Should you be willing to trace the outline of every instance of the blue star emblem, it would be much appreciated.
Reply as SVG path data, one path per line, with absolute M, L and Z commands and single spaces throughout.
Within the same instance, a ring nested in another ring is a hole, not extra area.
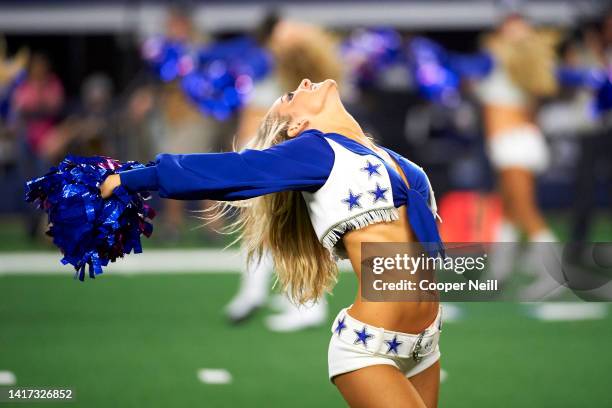
M 381 173 L 377 169 L 381 166 L 380 162 L 379 164 L 372 164 L 368 159 L 367 162 L 366 166 L 361 169 L 363 171 L 367 171 L 368 173 L 368 178 L 373 177 L 371 176 L 376 175 L 381 176 Z
M 398 341 L 397 339 L 397 335 L 396 334 L 392 340 L 385 340 L 385 344 L 386 342 L 388 346 L 387 354 L 392 352 L 397 355 L 398 353 L 398 348 L 403 342 Z
M 367 333 L 367 328 L 368 327 L 364 326 L 361 331 L 355 330 L 354 331 L 357 337 L 356 338 L 353 344 L 357 344 L 362 343 L 367 349 L 367 341 L 374 337 L 374 335 L 370 333 Z
M 344 316 L 340 319 L 338 319 L 337 325 L 334 331 L 340 337 L 342 330 L 346 329 L 347 325 L 346 327 L 345 320 L 346 316 Z
M 386 202 L 387 198 L 385 196 L 386 192 L 390 189 L 388 188 L 382 188 L 377 182 L 376 184 L 376 188 L 377 189 L 368 191 L 369 193 L 373 195 L 373 203 L 375 203 L 379 201 L 380 200 Z
M 362 194 L 353 194 L 351 190 L 349 188 L 349 194 L 348 198 L 342 200 L 342 202 L 348 204 L 349 208 L 349 212 L 350 211 L 355 207 L 361 208 L 361 204 L 359 202 L 360 197 L 361 198 Z

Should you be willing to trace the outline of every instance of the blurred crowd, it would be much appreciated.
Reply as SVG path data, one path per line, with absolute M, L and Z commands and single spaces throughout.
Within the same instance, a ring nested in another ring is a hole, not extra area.
M 0 208 L 3 213 L 23 213 L 28 235 L 35 239 L 41 232 L 41 216 L 21 203 L 23 181 L 40 175 L 68 154 L 109 156 L 124 160 L 151 161 L 159 152 L 180 153 L 220 151 L 247 143 L 268 106 L 302 77 L 308 77 L 315 81 L 331 77 L 340 79 L 343 75 L 341 60 L 327 57 L 333 40 L 349 34 L 345 32 L 328 36 L 299 22 L 263 21 L 255 33 L 275 55 L 278 67 L 273 75 L 255 86 L 252 100 L 235 117 L 223 121 L 204 115 L 187 100 L 177 81 L 163 82 L 142 73 L 128 89 L 117 89 L 108 73 L 98 72 L 82 78 L 80 95 L 67 95 L 62 82 L 54 71 L 54 60 L 42 50 L 24 50 L 10 56 L 4 45 L 0 46 L 0 101 L 9 107 L 0 116 L 0 194 L 8 198 Z M 455 190 L 491 191 L 496 183 L 494 172 L 485 152 L 484 142 L 486 130 L 481 103 L 467 89 L 460 103 L 449 107 L 429 102 L 419 96 L 410 80 L 391 71 L 371 86 L 359 90 L 346 81 L 344 91 L 349 109 L 378 141 L 414 160 L 426 168 L 439 196 Z M 603 183 L 610 183 L 612 141 L 606 115 L 591 115 L 592 90 L 576 86 L 538 98 L 537 105 L 531 112 L 552 146 L 551 165 L 541 178 L 540 201 L 550 207 L 559 207 L 573 210 L 573 239 L 586 239 L 595 209 L 602 202 L 610 203 L 610 197 L 600 197 Z M 576 23 L 575 27 L 560 27 L 556 58 L 569 66 L 606 68 L 612 66 L 612 13 Z M 175 9 L 168 12 L 163 35 L 176 41 L 206 42 L 212 39 L 193 25 L 188 10 Z M 179 235 L 185 221 L 185 203 L 169 200 L 162 205 L 164 236 L 170 239 Z M 209 203 L 187 203 L 191 209 L 208 209 Z M 438 40 L 443 42 L 449 37 L 439 36 Z M 479 44 L 475 33 L 474 44 Z

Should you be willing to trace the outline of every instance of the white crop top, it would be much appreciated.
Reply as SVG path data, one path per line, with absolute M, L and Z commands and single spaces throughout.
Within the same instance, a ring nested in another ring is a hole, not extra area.
M 334 152 L 335 158 L 334 165 L 325 184 L 314 193 L 302 192 L 307 205 L 313 226 L 319 240 L 325 247 L 331 250 L 340 239 L 345 232 L 363 227 L 376 222 L 399 220 L 399 210 L 394 206 L 392 186 L 388 172 L 382 160 L 373 155 L 358 155 L 348 150 L 333 140 L 326 138 Z
M 496 105 L 516 107 L 524 107 L 528 105 L 530 100 L 529 95 L 513 82 L 505 68 L 499 64 L 495 64 L 495 68 L 490 73 L 490 74 L 477 83 L 476 92 L 482 103 Z

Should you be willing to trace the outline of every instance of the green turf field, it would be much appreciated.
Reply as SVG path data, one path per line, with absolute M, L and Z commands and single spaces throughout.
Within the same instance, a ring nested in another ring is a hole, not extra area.
M 17 376 L 17 386 L 74 387 L 77 400 L 71 403 L 18 403 L 16 407 L 88 407 L 342 407 L 343 400 L 327 379 L 327 344 L 330 334 L 327 327 L 291 334 L 274 334 L 263 329 L 262 318 L 266 311 L 239 328 L 227 326 L 220 311 L 238 284 L 238 274 L 109 275 L 82 284 L 64 276 L 0 276 L 0 370 L 10 370 Z M 612 355 L 607 348 L 612 340 L 612 316 L 599 320 L 572 322 L 541 322 L 527 316 L 528 305 L 501 303 L 461 304 L 464 319 L 445 325 L 441 342 L 442 366 L 448 375 L 441 388 L 441 407 L 610 407 L 610 369 L 612 365 Z M 339 309 L 350 303 L 356 286 L 352 274 L 343 274 L 330 303 L 330 320 Z M 233 375 L 233 383 L 224 385 L 203 384 L 195 376 L 199 368 L 225 368 Z

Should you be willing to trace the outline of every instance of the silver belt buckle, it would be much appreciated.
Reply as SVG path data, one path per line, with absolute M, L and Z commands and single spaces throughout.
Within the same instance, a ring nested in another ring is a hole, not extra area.
M 412 352 L 412 356 L 413 360 L 417 363 L 421 361 L 423 357 L 420 354 L 421 348 L 422 348 L 421 344 L 425 334 L 425 330 L 418 337 Z

